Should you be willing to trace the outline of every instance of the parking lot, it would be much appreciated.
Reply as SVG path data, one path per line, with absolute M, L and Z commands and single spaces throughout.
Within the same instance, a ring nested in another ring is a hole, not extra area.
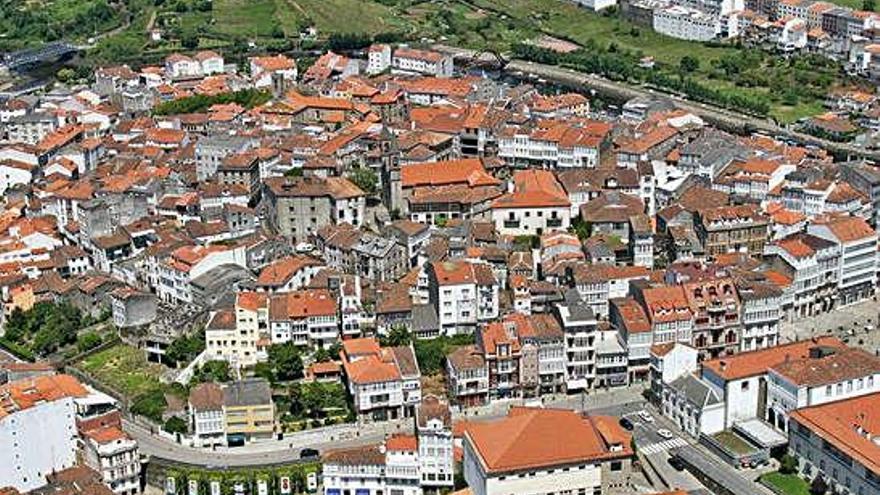
M 878 331 L 878 321 L 880 321 L 880 305 L 872 299 L 841 308 L 830 312 L 812 317 L 796 319 L 792 322 L 784 322 L 780 328 L 781 342 L 788 342 L 822 336 L 831 335 L 837 336 L 851 345 L 860 347 L 875 354 L 880 348 L 880 331 Z

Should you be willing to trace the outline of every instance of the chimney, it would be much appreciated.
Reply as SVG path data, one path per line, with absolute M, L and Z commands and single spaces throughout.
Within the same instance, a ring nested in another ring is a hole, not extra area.
M 721 360 L 719 364 L 720 365 L 720 369 L 722 372 L 726 370 L 727 366 L 727 365 L 726 361 Z

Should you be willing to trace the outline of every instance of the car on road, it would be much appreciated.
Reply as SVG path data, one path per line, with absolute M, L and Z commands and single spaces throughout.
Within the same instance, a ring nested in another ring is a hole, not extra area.
M 662 438 L 667 440 L 673 438 L 673 434 L 670 430 L 666 429 L 657 429 L 657 434 Z
M 647 423 L 653 423 L 654 419 L 652 415 L 648 412 L 644 410 L 640 410 L 637 414 L 639 418 L 643 421 Z
M 678 455 L 674 455 L 668 458 L 668 462 L 671 467 L 678 471 L 682 471 L 685 469 L 685 465 L 682 459 Z
M 620 426 L 626 430 L 631 432 L 634 428 L 633 422 L 624 417 L 619 420 L 619 422 Z
M 300 459 L 317 459 L 320 457 L 320 453 L 317 449 L 311 448 L 305 448 L 301 449 L 299 455 Z

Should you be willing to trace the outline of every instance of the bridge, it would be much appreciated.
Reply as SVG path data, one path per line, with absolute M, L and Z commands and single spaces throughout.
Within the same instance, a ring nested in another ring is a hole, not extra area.
M 36 48 L 32 48 L 4 54 L 2 64 L 10 70 L 15 70 L 27 66 L 43 62 L 56 60 L 66 55 L 77 52 L 81 48 L 66 42 L 51 42 Z

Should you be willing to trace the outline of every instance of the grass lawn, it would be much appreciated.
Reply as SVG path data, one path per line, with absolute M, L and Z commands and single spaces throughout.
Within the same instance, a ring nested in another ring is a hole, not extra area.
M 151 391 L 164 388 L 159 379 L 162 369 L 160 365 L 147 362 L 142 350 L 123 344 L 119 344 L 88 357 L 78 364 L 79 368 L 99 380 L 129 397 L 136 397 Z
M 213 12 L 215 23 L 211 28 L 213 31 L 224 34 L 252 37 L 259 36 L 267 37 L 271 36 L 274 29 L 278 24 L 276 17 L 277 0 L 213 0 Z
M 795 106 L 778 105 L 771 111 L 771 115 L 779 122 L 783 124 L 795 123 L 800 118 L 812 116 L 823 113 L 826 110 L 821 101 L 814 101 L 812 102 L 802 102 Z
M 771 472 L 762 476 L 761 480 L 766 484 L 773 486 L 781 492 L 787 495 L 810 495 L 810 484 L 798 476 L 793 474 L 782 474 L 778 472 Z

